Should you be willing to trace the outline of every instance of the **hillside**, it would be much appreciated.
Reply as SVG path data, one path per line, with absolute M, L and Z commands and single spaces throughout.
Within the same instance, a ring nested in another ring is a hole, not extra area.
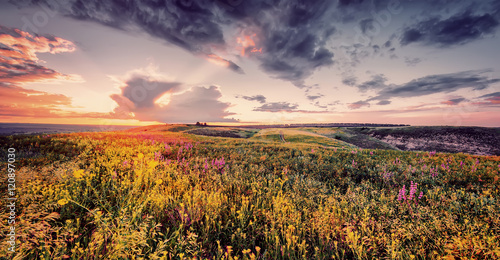
M 0 190 L 6 194 L 14 177 L 16 186 L 15 216 L 16 250 L 9 259 L 308 259 L 452 259 L 458 257 L 465 259 L 500 259 L 500 254 L 500 198 L 500 157 L 374 149 L 361 150 L 334 137 L 350 138 L 356 142 L 365 139 L 342 129 L 265 129 L 248 138 L 235 138 L 195 135 L 189 132 L 235 133 L 233 128 L 208 129 L 183 125 L 162 125 L 117 132 L 0 136 L 1 157 L 10 159 L 0 164 L 9 174 L 0 175 Z M 1 214 L 12 214 L 6 200 L 2 200 Z M 0 249 L 0 255 L 8 255 L 6 246 Z M 6 220 L 0 226 L 7 231 Z
M 454 153 L 466 153 L 478 155 L 500 155 L 500 128 L 468 127 L 436 126 L 416 126 L 414 127 L 392 128 L 351 128 L 350 131 L 365 135 L 377 139 L 401 150 L 410 151 L 432 151 Z
M 291 144 L 315 144 L 330 147 L 394 150 L 413 151 L 431 151 L 453 153 L 465 153 L 477 155 L 500 155 L 500 128 L 470 127 L 433 126 L 377 127 L 300 127 L 266 128 L 230 127 L 179 125 L 156 125 L 131 129 L 128 132 L 144 132 L 151 131 L 184 133 L 200 136 L 249 139 L 249 141 L 280 142 Z

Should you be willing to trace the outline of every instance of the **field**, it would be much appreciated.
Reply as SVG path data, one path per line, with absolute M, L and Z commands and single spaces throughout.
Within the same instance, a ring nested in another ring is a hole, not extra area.
M 376 148 L 386 146 L 375 138 L 357 137 L 356 130 L 302 128 L 290 129 L 212 129 L 187 126 L 153 126 L 118 132 L 60 134 L 52 135 L 0 137 L 1 157 L 8 158 L 8 148 L 15 148 L 16 212 L 16 245 L 14 253 L 8 251 L 7 232 L 8 200 L 1 200 L 2 216 L 0 257 L 11 259 L 496 259 L 500 258 L 500 172 L 500 157 L 428 152 L 401 151 L 389 146 L 379 149 L 360 149 L 365 145 Z M 2 174 L 0 187 L 2 194 L 7 194 L 8 175 Z M 217 137 L 217 133 L 226 131 L 239 138 Z M 5 158 L 1 164 L 4 174 L 9 169 Z

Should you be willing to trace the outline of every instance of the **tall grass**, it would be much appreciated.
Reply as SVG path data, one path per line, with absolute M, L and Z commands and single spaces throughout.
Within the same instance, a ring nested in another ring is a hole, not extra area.
M 0 255 L 10 259 L 342 259 L 426 259 L 455 258 L 500 259 L 499 180 L 500 158 L 496 157 L 391 151 L 330 148 L 310 145 L 270 143 L 266 142 L 198 137 L 176 133 L 117 133 L 8 137 L 1 140 L 3 147 L 14 146 L 18 152 L 18 201 L 16 227 L 18 233 L 16 253 L 10 254 L 4 244 L 0 249 Z M 2 192 L 6 191 L 6 179 L 2 176 Z M 9 229 L 5 221 L 1 221 L 1 230 Z M 2 199 L 2 212 L 6 208 Z

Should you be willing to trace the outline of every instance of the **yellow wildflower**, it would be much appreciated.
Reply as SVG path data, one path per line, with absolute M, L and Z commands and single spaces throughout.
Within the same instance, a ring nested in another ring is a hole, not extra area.
M 155 168 L 159 163 L 158 162 L 153 160 L 154 161 L 149 161 L 148 164 L 148 168 L 151 170 Z
M 144 154 L 142 153 L 140 153 L 137 155 L 139 160 L 141 160 L 144 156 Z
M 158 185 L 162 184 L 163 180 L 161 179 L 159 179 L 154 182 Z
M 84 175 L 84 170 L 78 170 L 73 173 L 73 174 L 75 178 L 79 179 L 83 177 Z
M 59 200 L 58 201 L 57 203 L 61 205 L 64 205 L 68 203 L 68 200 L 64 198 Z

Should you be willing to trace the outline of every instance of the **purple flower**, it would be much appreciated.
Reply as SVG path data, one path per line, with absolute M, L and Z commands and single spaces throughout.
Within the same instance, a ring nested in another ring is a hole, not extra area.
M 207 161 L 207 159 L 205 159 L 205 163 L 204 166 L 205 170 L 208 170 L 209 165 Z
M 402 200 L 405 201 L 406 199 L 406 192 L 405 185 L 403 185 L 403 186 L 400 190 L 398 195 L 398 199 L 396 200 L 400 201 Z
M 410 190 L 409 196 L 409 200 L 412 200 L 413 199 L 417 189 L 417 183 L 413 183 L 413 181 L 411 181 Z

